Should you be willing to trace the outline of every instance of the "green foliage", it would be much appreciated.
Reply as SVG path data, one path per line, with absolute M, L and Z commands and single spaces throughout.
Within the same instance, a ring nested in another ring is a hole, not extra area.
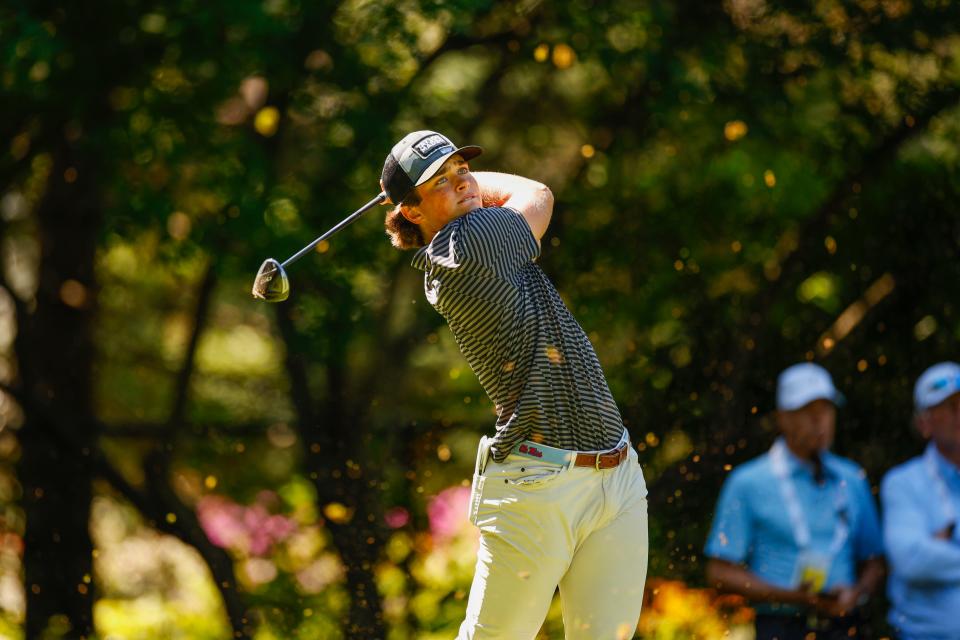
M 802 7 L 738 1 L 719 3 L 425 1 L 314 3 L 291 0 L 204 2 L 165 0 L 153 3 L 109 2 L 94 14 L 54 1 L 0 9 L 0 174 L 4 283 L 26 305 L 33 304 L 45 248 L 34 220 L 56 180 L 92 180 L 99 213 L 95 286 L 82 298 L 96 305 L 95 407 L 104 428 L 99 448 L 138 487 L 150 452 L 160 444 L 174 455 L 170 484 L 189 509 L 213 495 L 251 509 L 264 491 L 277 497 L 268 507 L 317 539 L 301 557 L 283 542 L 257 558 L 231 547 L 254 637 L 334 637 L 348 627 L 351 576 L 305 592 L 297 573 L 316 563 L 337 574 L 336 527 L 379 527 L 369 558 L 345 557 L 376 575 L 393 638 L 449 634 L 461 615 L 473 557 L 465 544 L 429 549 L 417 541 L 427 526 L 426 499 L 469 478 L 476 435 L 490 430 L 494 412 L 441 321 L 422 298 L 420 277 L 386 241 L 375 210 L 292 268 L 289 325 L 247 294 L 257 267 L 266 256 L 282 259 L 373 196 L 386 150 L 407 130 L 430 127 L 487 148 L 473 167 L 520 173 L 550 184 L 558 201 L 540 262 L 592 339 L 647 470 L 651 491 L 653 576 L 700 581 L 699 551 L 725 465 L 737 464 L 770 445 L 773 378 L 787 364 L 816 357 L 827 365 L 848 397 L 836 448 L 862 461 L 875 483 L 885 469 L 920 448 L 907 429 L 911 380 L 930 362 L 954 357 L 960 330 L 956 306 L 960 140 L 958 7 L 952 2 L 821 2 Z M 224 637 L 226 625 L 207 574 L 205 610 L 176 614 L 169 585 L 145 587 L 128 596 L 98 574 L 97 625 L 104 637 Z M 215 293 L 197 345 L 182 424 L 169 424 L 207 266 L 217 275 Z M 0 380 L 15 384 L 13 304 L 0 303 Z M 125 533 L 108 539 L 111 550 L 145 534 L 135 512 L 120 509 Z M 89 160 L 60 176 L 52 167 L 66 148 Z M 21 622 L 23 608 L 0 594 L 3 625 Z M 396 530 L 383 527 L 384 511 L 406 508 L 411 521 Z M 12 400 L 0 405 L 0 426 L 20 426 Z M 342 493 L 348 478 L 370 491 L 359 504 Z M 855 306 L 861 315 L 841 336 L 838 318 Z M 171 566 L 200 562 L 182 546 Z M 23 525 L 12 514 L 5 526 L 19 536 Z

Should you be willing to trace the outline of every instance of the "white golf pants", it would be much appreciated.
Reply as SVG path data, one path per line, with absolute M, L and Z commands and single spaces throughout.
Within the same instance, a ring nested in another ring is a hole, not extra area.
M 488 459 L 489 439 L 481 439 L 471 498 L 470 519 L 481 531 L 475 574 L 458 640 L 526 640 L 536 638 L 558 585 L 560 591 L 566 640 L 619 640 L 632 638 L 640 616 L 648 555 L 647 490 L 635 449 L 617 467 L 606 470 L 555 464 L 511 453 L 502 464 Z

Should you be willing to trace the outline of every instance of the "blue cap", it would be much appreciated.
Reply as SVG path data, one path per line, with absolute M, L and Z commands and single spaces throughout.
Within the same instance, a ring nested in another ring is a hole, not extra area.
M 918 379 L 915 385 L 914 394 L 915 411 L 920 412 L 939 404 L 955 393 L 960 392 L 960 367 L 957 363 L 948 361 L 936 364 L 928 368 Z
M 842 405 L 844 401 L 843 395 L 836 389 L 831 376 L 827 370 L 816 364 L 808 362 L 804 362 L 792 366 L 784 370 L 778 377 L 776 402 L 778 410 L 791 411 L 799 409 L 815 400 L 826 399 L 837 405 Z

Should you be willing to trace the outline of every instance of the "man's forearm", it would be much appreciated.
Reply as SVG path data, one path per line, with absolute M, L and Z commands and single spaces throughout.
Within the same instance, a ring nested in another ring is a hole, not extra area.
M 859 599 L 872 595 L 879 587 L 886 573 L 886 566 L 883 558 L 872 558 L 864 562 L 855 588 Z
M 481 191 L 481 196 L 484 206 L 501 206 L 514 195 L 534 195 L 546 187 L 540 183 L 517 175 L 498 172 L 473 172 L 473 176 L 476 178 Z
M 763 580 L 745 568 L 729 562 L 720 560 L 711 560 L 708 564 L 706 574 L 709 585 L 721 591 L 739 594 L 755 602 L 773 602 L 800 605 L 813 605 L 816 601 L 816 595 L 811 593 L 778 587 Z
M 553 194 L 544 184 L 516 175 L 494 172 L 474 172 L 481 194 L 481 199 L 484 206 L 509 206 L 519 211 L 526 220 L 538 242 L 548 227 L 553 207 Z

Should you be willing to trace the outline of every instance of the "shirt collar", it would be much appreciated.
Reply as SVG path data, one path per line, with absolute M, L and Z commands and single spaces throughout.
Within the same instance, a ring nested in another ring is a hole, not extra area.
M 931 454 L 937 465 L 942 477 L 948 481 L 955 482 L 960 478 L 960 469 L 942 455 L 934 442 L 930 441 L 927 446 L 927 450 L 932 452 Z
M 787 445 L 783 437 L 781 436 L 776 439 L 780 444 L 785 454 L 784 458 L 790 475 L 794 475 L 804 471 L 812 477 L 813 473 L 813 464 L 796 456 Z M 821 460 L 823 465 L 823 469 L 826 475 L 835 476 L 839 476 L 839 472 L 834 455 L 829 451 L 825 451 L 821 453 Z
M 412 266 L 425 272 L 430 271 L 433 266 L 439 266 L 451 269 L 458 268 L 455 241 L 457 230 L 461 228 L 463 219 L 473 211 L 450 221 L 441 228 L 426 245 L 418 250 L 411 261 Z
M 429 268 L 429 263 L 427 255 L 429 245 L 426 245 L 417 250 L 411 261 L 411 266 L 412 266 L 422 271 L 427 271 Z

